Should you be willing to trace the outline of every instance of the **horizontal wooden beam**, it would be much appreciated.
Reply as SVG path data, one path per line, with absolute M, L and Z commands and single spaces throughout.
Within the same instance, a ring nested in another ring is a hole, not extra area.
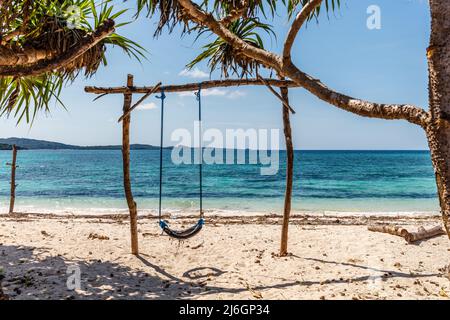
M 214 80 L 176 85 L 170 85 L 162 86 L 154 92 L 160 92 L 163 90 L 166 92 L 179 92 L 194 91 L 198 90 L 199 86 L 203 89 L 222 87 L 244 86 L 261 85 L 266 85 L 264 82 L 258 79 L 228 79 L 224 80 Z M 125 87 L 127 86 L 119 87 L 104 87 L 86 86 L 84 92 L 96 94 L 128 94 L 132 93 L 141 94 L 146 94 L 154 89 L 154 87 Z M 274 87 L 286 87 L 290 88 L 297 87 L 301 87 L 293 81 L 272 79 L 264 79 L 266 83 Z

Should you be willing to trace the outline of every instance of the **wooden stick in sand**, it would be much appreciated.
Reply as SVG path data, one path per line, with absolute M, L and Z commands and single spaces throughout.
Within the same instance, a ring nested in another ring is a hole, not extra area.
M 18 166 L 16 165 L 17 155 L 17 148 L 15 144 L 12 147 L 12 152 L 13 156 L 12 159 L 12 163 L 7 163 L 7 165 L 11 166 L 11 180 L 10 199 L 10 203 L 9 212 L 10 214 L 14 213 L 15 198 L 15 193 L 17 185 L 16 184 L 16 169 Z

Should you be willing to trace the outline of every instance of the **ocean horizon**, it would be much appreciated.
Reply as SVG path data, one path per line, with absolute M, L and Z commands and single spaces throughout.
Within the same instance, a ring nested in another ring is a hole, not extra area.
M 294 213 L 310 212 L 315 213 L 422 213 L 433 214 L 439 211 L 435 182 L 429 152 L 425 150 L 296 150 L 295 158 L 294 185 L 292 207 Z M 42 212 L 82 214 L 127 212 L 122 183 L 122 163 L 120 150 L 20 150 L 18 158 L 16 204 L 16 212 Z M 285 151 L 280 151 L 280 165 L 277 175 L 260 176 L 260 164 L 224 164 L 204 165 L 203 203 L 205 211 L 225 214 L 266 213 L 282 213 L 285 181 Z M 163 201 L 164 211 L 174 213 L 198 211 L 198 165 L 174 165 L 170 160 L 171 150 L 164 150 L 164 170 Z M 159 180 L 159 150 L 133 150 L 131 154 L 132 184 L 134 196 L 140 210 L 151 214 L 157 211 Z M 5 164 L 10 161 L 11 153 L 7 151 L 0 151 L 0 161 L 3 167 L 0 171 L 0 212 L 6 212 L 9 204 L 10 170 Z

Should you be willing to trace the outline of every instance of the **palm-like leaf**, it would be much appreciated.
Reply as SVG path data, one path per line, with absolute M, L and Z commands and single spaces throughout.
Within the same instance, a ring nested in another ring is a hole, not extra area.
M 285 7 L 289 18 L 293 17 L 297 11 L 307 4 L 310 0 L 250 0 L 246 1 L 240 0 L 203 0 L 200 2 L 196 2 L 201 9 L 214 14 L 216 19 L 220 19 L 237 10 L 242 12 L 241 19 L 231 23 L 228 27 L 237 36 L 251 45 L 260 48 L 264 48 L 264 44 L 260 32 L 274 34 L 269 24 L 261 22 L 260 18 L 272 19 L 279 10 L 280 4 Z M 211 72 L 220 68 L 223 76 L 228 77 L 231 73 L 242 77 L 249 75 L 258 69 L 260 64 L 236 51 L 228 44 L 220 38 L 216 37 L 213 41 L 204 46 L 202 52 L 186 66 L 191 68 L 198 63 L 207 60 Z M 177 0 L 137 0 L 138 14 L 145 10 L 149 16 L 159 15 L 159 21 L 155 35 L 159 35 L 164 27 L 168 27 L 170 33 L 178 23 L 184 26 L 183 32 L 198 32 L 197 39 L 206 33 L 210 33 L 205 27 L 197 25 L 190 26 L 189 17 L 185 16 Z M 340 6 L 340 0 L 324 0 L 325 11 L 334 10 Z M 310 15 L 309 20 L 319 17 L 321 5 Z
M 275 14 L 277 6 L 277 0 L 250 0 L 246 1 L 238 0 L 217 0 L 213 1 L 207 0 L 203 0 L 202 5 L 203 8 L 207 8 L 211 7 L 212 11 L 215 12 L 218 17 L 223 17 L 229 14 L 233 11 L 243 9 L 243 18 L 256 18 L 260 14 L 266 18 Z
M 154 35 L 156 36 L 160 35 L 165 26 L 171 33 L 176 25 L 183 25 L 183 33 L 193 31 L 189 27 L 190 20 L 184 14 L 178 0 L 137 0 L 137 16 L 146 10 L 148 16 L 153 16 L 159 14 L 159 21 Z M 234 10 L 242 8 L 242 0 L 216 0 L 212 1 L 208 0 L 203 0 L 198 4 L 202 9 L 214 12 L 218 18 L 225 16 Z M 255 18 L 261 12 L 266 18 L 266 11 L 269 11 L 273 15 L 276 10 L 276 0 L 249 0 L 246 7 L 243 17 L 246 18 Z
M 333 11 L 340 7 L 341 3 L 341 0 L 324 0 L 322 5 L 318 7 L 313 12 L 309 18 L 309 19 L 316 18 L 319 16 L 321 9 L 324 4 L 326 11 L 326 12 Z M 286 6 L 289 18 L 291 18 L 299 8 L 304 6 L 311 0 L 282 0 L 283 4 Z
M 100 5 L 96 5 L 94 0 L 36 0 L 30 1 L 3 0 L 0 10 L 0 39 L 4 39 L 1 45 L 7 48 L 26 51 L 28 47 L 34 50 L 44 49 L 57 56 L 76 46 L 80 39 L 88 33 L 93 31 L 106 20 L 119 18 L 125 11 L 113 12 L 112 0 L 103 0 Z M 24 119 L 28 122 L 32 121 L 39 110 L 44 110 L 48 111 L 52 103 L 62 104 L 59 97 L 64 84 L 73 80 L 82 72 L 88 77 L 94 74 L 101 64 L 106 64 L 107 60 L 105 56 L 106 46 L 111 45 L 120 47 L 130 56 L 141 59 L 145 50 L 136 43 L 118 34 L 114 33 L 67 65 L 61 66 L 58 70 L 37 76 L 29 77 L 0 77 L 0 115 L 12 115 L 20 121 Z M 67 12 L 73 5 L 78 8 L 76 25 L 72 26 L 69 22 Z M 124 24 L 117 24 L 116 28 L 121 26 Z M 11 36 L 17 33 L 21 36 Z
M 259 62 L 249 58 L 237 51 L 229 44 L 222 39 L 218 37 L 212 42 L 203 47 L 203 52 L 187 65 L 188 68 L 192 68 L 197 64 L 208 59 L 208 63 L 211 72 L 219 68 L 223 77 L 228 77 L 231 73 L 241 77 L 248 76 L 258 70 Z M 259 22 L 255 17 L 251 19 L 243 19 L 237 20 L 230 24 L 229 30 L 241 39 L 250 45 L 259 48 L 264 49 L 264 43 L 259 33 L 264 32 L 271 36 L 275 37 L 270 25 Z M 200 32 L 199 36 L 208 31 L 204 30 Z

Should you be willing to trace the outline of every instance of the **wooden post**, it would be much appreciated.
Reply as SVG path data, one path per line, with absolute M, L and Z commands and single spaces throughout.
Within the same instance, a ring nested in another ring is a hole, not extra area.
M 128 114 L 123 118 L 122 125 L 123 130 L 122 133 L 122 147 L 123 169 L 123 178 L 125 194 L 130 215 L 131 246 L 131 252 L 134 256 L 139 254 L 138 245 L 137 216 L 137 205 L 133 198 L 130 175 L 130 129 L 131 115 L 129 111 L 131 107 L 132 97 L 132 93 L 125 93 L 124 97 L 123 114 Z M 133 87 L 133 75 L 128 75 L 127 82 L 127 87 Z
M 11 166 L 11 180 L 10 185 L 11 183 L 10 192 L 10 201 L 9 214 L 10 214 L 14 213 L 15 197 L 15 191 L 17 186 L 16 183 L 16 171 L 17 165 L 16 167 L 17 153 L 17 149 L 16 145 L 12 145 L 12 163 L 7 163 L 7 165 Z
M 291 204 L 293 184 L 294 151 L 293 147 L 291 126 L 290 119 L 290 114 L 291 110 L 286 106 L 289 106 L 288 88 L 283 86 L 280 90 L 282 99 L 285 101 L 282 106 L 283 114 L 283 122 L 285 139 L 286 147 L 286 184 L 284 206 L 282 229 L 281 238 L 280 252 L 280 256 L 286 256 L 288 253 L 287 249 L 288 247 L 288 232 L 291 209 Z

